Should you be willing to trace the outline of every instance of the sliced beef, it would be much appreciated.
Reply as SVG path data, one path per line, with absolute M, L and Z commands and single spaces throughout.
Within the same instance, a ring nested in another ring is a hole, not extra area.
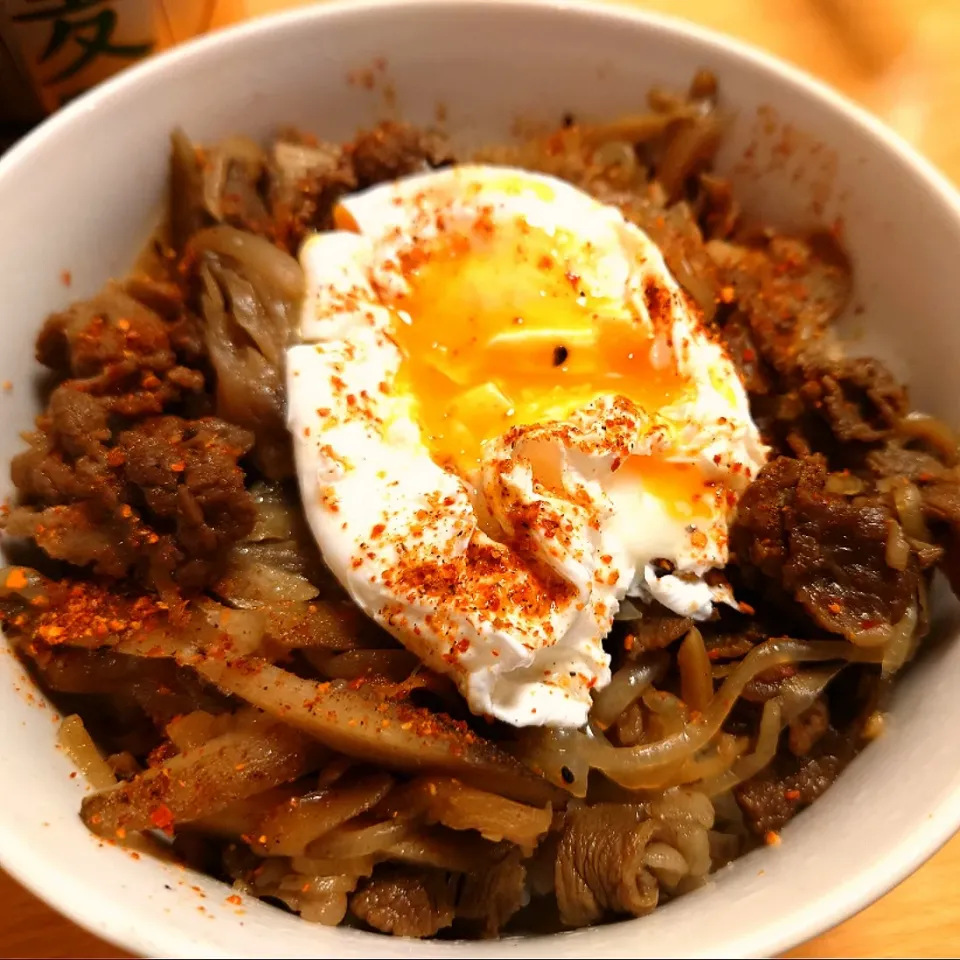
M 735 788 L 735 797 L 749 827 L 761 837 L 770 831 L 778 831 L 798 812 L 818 799 L 835 780 L 856 753 L 855 741 L 831 731 L 822 737 L 808 755 L 799 757 L 781 752 L 769 769 Z
M 179 360 L 191 368 L 198 367 L 206 357 L 200 325 L 197 319 L 186 311 L 183 293 L 179 286 L 168 279 L 158 279 L 150 275 L 137 273 L 124 280 L 123 288 L 125 292 L 138 303 L 158 316 L 167 324 L 166 330 L 172 349 Z
M 922 487 L 923 508 L 925 519 L 938 543 L 944 552 L 941 568 L 948 579 L 955 594 L 960 595 L 960 483 L 951 478 Z
M 251 532 L 257 515 L 256 506 L 245 486 L 245 476 L 237 461 L 251 449 L 252 439 L 247 431 L 214 418 L 191 422 L 172 417 L 161 417 L 147 421 L 120 434 L 115 447 L 124 458 L 123 473 L 127 485 L 137 489 L 146 507 L 145 514 L 151 526 L 161 529 L 172 529 L 176 547 L 181 555 L 181 562 L 175 572 L 176 582 L 189 590 L 211 582 L 228 548 Z
M 297 252 L 305 234 L 311 230 L 333 229 L 333 208 L 340 198 L 358 187 L 356 173 L 351 159 L 340 145 L 318 141 L 291 130 L 274 144 L 271 171 L 270 205 L 273 228 L 272 239 L 291 253 Z
M 862 630 L 893 625 L 902 619 L 917 595 L 918 573 L 915 559 L 902 571 L 887 564 L 887 544 L 895 517 L 888 498 L 878 495 L 851 497 L 826 491 L 827 471 L 823 458 L 813 457 L 800 460 L 781 457 L 768 463 L 742 497 L 731 533 L 731 545 L 742 575 L 752 586 L 771 597 L 791 600 L 801 605 L 821 628 L 850 638 Z
M 870 448 L 892 438 L 909 409 L 906 390 L 879 360 L 844 357 L 835 345 L 829 327 L 850 300 L 850 267 L 833 238 L 823 233 L 800 240 L 767 233 L 749 242 L 712 241 L 706 245 L 719 274 L 724 302 L 731 306 L 719 316 L 722 336 L 750 394 L 755 418 L 774 449 L 801 457 L 822 452 L 834 468 L 847 468 L 859 463 Z
M 927 449 L 914 447 L 919 438 L 901 434 L 867 456 L 865 468 L 882 482 L 893 482 L 894 491 L 903 490 L 905 485 L 912 485 L 913 497 L 920 500 L 920 516 L 912 521 L 904 518 L 904 532 L 909 539 L 921 570 L 926 570 L 941 564 L 955 592 L 960 591 L 960 471 L 952 464 L 953 458 L 950 449 L 939 449 L 932 442 Z
M 304 236 L 312 230 L 328 230 L 334 227 L 333 211 L 336 204 L 345 194 L 410 174 L 451 163 L 452 159 L 442 138 L 437 134 L 400 123 L 388 121 L 357 135 L 354 141 L 343 146 L 316 140 L 293 131 L 286 133 L 275 146 L 271 165 L 269 199 L 271 213 L 267 236 L 295 255 Z
M 180 130 L 172 138 L 171 162 L 170 239 L 178 256 L 186 252 L 188 240 L 202 228 L 215 223 L 228 224 L 269 239 L 293 255 L 309 232 L 334 228 L 333 211 L 338 200 L 349 192 L 453 162 L 442 138 L 435 133 L 388 120 L 357 135 L 354 141 L 343 146 L 324 142 L 296 131 L 284 131 L 268 156 L 259 145 L 243 137 L 229 137 L 207 149 L 197 149 Z
M 351 160 L 356 181 L 361 188 L 392 180 L 451 162 L 447 147 L 436 134 L 401 123 L 386 121 L 371 130 L 362 132 L 347 149 L 346 153 Z
M 232 136 L 222 141 L 206 155 L 204 167 L 204 174 L 210 211 L 218 221 L 227 223 L 253 233 L 264 233 L 268 228 L 269 214 L 265 200 L 267 160 L 265 153 L 257 144 L 244 137 Z
M 176 417 L 150 418 L 111 435 L 104 409 L 93 397 L 65 385 L 54 391 L 40 430 L 29 438 L 29 448 L 14 459 L 10 472 L 26 503 L 10 512 L 5 531 L 14 536 L 32 537 L 49 556 L 117 578 L 131 574 L 166 592 L 176 585 L 191 592 L 211 582 L 219 571 L 228 548 L 251 531 L 256 517 L 255 503 L 246 489 L 238 461 L 249 449 L 253 439 L 244 431 L 213 418 L 191 421 Z
M 487 937 L 496 937 L 513 915 L 519 911 L 525 900 L 526 870 L 519 847 L 513 847 L 494 864 L 480 867 L 476 872 L 465 875 L 457 903 L 457 916 L 462 919 L 481 922 L 483 935 Z
M 634 638 L 624 644 L 628 657 L 635 658 L 645 653 L 663 649 L 682 637 L 692 628 L 694 622 L 690 619 L 677 614 L 655 602 L 641 606 L 639 619 L 630 621 L 628 625 L 628 636 Z
M 866 455 L 866 466 L 875 477 L 882 478 L 905 478 L 915 483 L 928 482 L 946 476 L 947 469 L 940 459 L 925 451 L 912 449 L 904 445 L 900 439 L 894 439 L 878 449 L 872 450 Z
M 762 357 L 756 343 L 746 313 L 736 308 L 721 318 L 722 337 L 728 352 L 738 371 L 745 387 L 752 398 L 764 397 L 771 392 L 773 376 Z
M 803 382 L 799 392 L 806 405 L 816 411 L 829 425 L 835 438 L 842 443 L 881 441 L 890 436 L 909 409 L 907 392 L 879 360 L 864 358 L 845 358 L 828 362 L 821 358 L 802 365 Z
M 828 326 L 843 310 L 850 296 L 850 275 L 848 266 L 833 246 L 816 236 L 806 240 L 775 236 L 762 238 L 762 242 L 751 246 L 712 241 L 707 244 L 707 249 L 719 273 L 721 281 L 748 320 L 755 348 L 773 371 L 782 377 L 793 378 L 802 359 L 820 355 Z
M 658 881 L 645 865 L 645 852 L 657 826 L 647 818 L 644 807 L 610 803 L 580 808 L 567 815 L 559 845 L 555 867 L 555 889 L 562 923 L 569 927 L 584 927 L 612 914 L 646 915 L 656 907 L 659 897 Z
M 884 366 L 877 360 L 836 358 L 815 354 L 804 358 L 789 372 L 772 376 L 767 393 L 751 395 L 754 417 L 768 442 L 778 451 L 801 457 L 820 453 L 827 457 L 833 469 L 861 469 L 864 463 L 880 444 L 890 442 L 895 438 L 908 404 L 907 394 Z
M 781 635 L 788 632 L 782 617 L 768 621 L 752 616 L 746 616 L 726 610 L 721 610 L 717 620 L 699 625 L 711 661 L 739 659 L 746 655 L 755 646 L 773 636 Z
M 406 937 L 429 937 L 452 924 L 455 916 L 455 888 L 452 876 L 438 870 L 388 866 L 377 870 L 373 877 L 363 883 L 350 899 L 350 909 L 357 918 L 380 932 Z
M 952 480 L 945 480 L 941 482 L 936 482 L 922 488 L 923 508 L 927 523 L 935 526 L 944 525 L 954 528 L 960 529 L 960 483 Z
M 51 394 L 47 414 L 38 421 L 39 430 L 27 436 L 28 448 L 16 455 L 11 462 L 11 478 L 23 497 L 49 504 L 65 503 L 89 496 L 97 478 L 87 475 L 105 459 L 104 444 L 112 438 L 107 423 L 107 414 L 95 399 L 84 393 L 61 386 Z M 78 463 L 91 465 L 89 469 L 78 474 L 76 467 Z
M 829 709 L 825 699 L 821 696 L 805 711 L 789 724 L 788 744 L 791 751 L 795 756 L 802 757 L 808 756 L 816 745 L 829 729 L 830 719 Z
M 798 672 L 798 668 L 793 664 L 781 664 L 759 673 L 747 683 L 741 696 L 746 700 L 753 703 L 764 703 L 778 695 L 782 684 Z
M 51 315 L 45 323 L 37 340 L 37 359 L 66 379 L 73 389 L 90 394 L 110 413 L 126 417 L 137 417 L 161 413 L 186 396 L 200 394 L 204 388 L 204 376 L 184 362 L 197 361 L 198 340 L 195 322 L 180 305 L 172 322 L 135 298 L 122 284 L 109 283 L 102 292 L 89 300 L 76 303 L 65 311 Z M 142 281 L 131 288 L 146 297 L 159 296 L 157 286 Z M 168 296 L 175 296 L 174 291 L 165 285 L 161 287 Z

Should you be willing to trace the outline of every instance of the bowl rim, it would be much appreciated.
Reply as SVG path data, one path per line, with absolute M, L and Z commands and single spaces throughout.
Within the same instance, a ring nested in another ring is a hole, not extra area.
M 432 7 L 490 10 L 490 16 L 518 14 L 622 23 L 688 40 L 705 47 L 723 46 L 728 53 L 764 73 L 775 75 L 805 98 L 812 99 L 867 136 L 879 150 L 894 155 L 960 223 L 960 193 L 941 171 L 898 133 L 842 93 L 798 67 L 750 43 L 676 16 L 601 0 L 327 0 L 321 3 L 256 17 L 188 41 L 137 64 L 104 82 L 52 115 L 0 157 L 0 192 L 6 178 L 66 130 L 133 94 L 142 85 L 161 82 L 185 63 L 204 58 L 209 52 L 234 43 L 297 26 L 312 28 L 316 23 L 335 24 L 339 19 L 374 17 L 382 10 L 424 11 Z M 915 823 L 882 862 L 884 869 L 852 874 L 820 895 L 780 916 L 729 938 L 732 956 L 772 956 L 817 936 L 866 908 L 908 877 L 950 840 L 960 825 L 960 789 Z M 0 865 L 12 878 L 65 917 L 99 938 L 146 957 L 162 946 L 162 954 L 191 956 L 189 939 L 167 922 L 150 932 L 119 923 L 118 911 L 107 911 L 94 920 L 81 875 L 65 875 L 66 882 L 52 892 L 44 879 L 59 869 L 54 859 L 37 855 L 9 824 L 0 819 Z M 717 956 L 706 948 L 698 955 Z

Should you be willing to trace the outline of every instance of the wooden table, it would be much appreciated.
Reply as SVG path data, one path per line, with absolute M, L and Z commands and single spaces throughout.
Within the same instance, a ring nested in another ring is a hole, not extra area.
M 960 5 L 953 0 L 619 0 L 692 19 L 759 45 L 819 76 L 869 108 L 901 132 L 953 178 L 960 181 L 960 130 L 953 112 L 960 99 Z M 960 955 L 960 898 L 953 885 L 960 880 L 960 834 L 935 857 L 889 895 L 844 924 L 791 952 L 789 957 L 926 957 Z M 63 919 L 0 873 L 0 955 L 7 957 L 127 957 Z M 305 3 L 309 0 L 245 0 L 248 11 L 254 15 Z

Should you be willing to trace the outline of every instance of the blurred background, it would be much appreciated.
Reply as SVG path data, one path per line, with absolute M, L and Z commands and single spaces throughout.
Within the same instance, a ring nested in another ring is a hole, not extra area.
M 955 0 L 658 0 L 606 0 L 684 17 L 749 41 L 817 75 L 874 112 L 922 150 L 954 179 L 960 177 L 960 134 L 955 133 L 954 107 L 960 86 L 960 2 Z M 233 22 L 307 4 L 317 0 L 0 0 L 0 141 L 8 143 L 39 118 L 124 66 L 173 44 Z M 48 50 L 53 25 L 59 30 L 56 49 Z
M 743 39 L 812 73 L 867 108 L 911 142 L 958 184 L 960 179 L 960 0 L 605 0 L 679 16 Z M 317 0 L 0 0 L 0 152 L 62 105 L 111 74 L 176 43 L 241 20 L 311 3 Z M 955 895 L 960 875 L 960 841 L 958 837 L 908 881 L 859 916 L 791 953 L 790 957 L 839 957 L 960 956 L 960 918 Z M 0 872 L 0 957 L 118 957 L 125 956 L 62 919 Z

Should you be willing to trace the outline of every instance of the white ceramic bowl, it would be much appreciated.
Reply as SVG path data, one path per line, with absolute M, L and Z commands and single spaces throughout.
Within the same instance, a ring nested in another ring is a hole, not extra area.
M 256 22 L 177 49 L 100 88 L 47 123 L 0 161 L 0 381 L 11 380 L 13 392 L 0 393 L 0 462 L 7 464 L 35 410 L 33 338 L 45 314 L 126 271 L 159 214 L 164 190 L 168 132 L 179 123 L 199 141 L 238 131 L 265 137 L 281 123 L 293 123 L 337 140 L 374 119 L 392 97 L 347 77 L 382 57 L 404 119 L 432 123 L 441 101 L 457 139 L 475 142 L 505 137 L 516 117 L 556 121 L 565 110 L 587 117 L 612 117 L 638 108 L 650 83 L 684 86 L 698 66 L 717 71 L 724 101 L 739 111 L 723 156 L 753 211 L 801 223 L 841 216 L 857 272 L 860 346 L 893 359 L 922 407 L 960 425 L 960 395 L 954 386 L 960 327 L 955 321 L 960 295 L 960 211 L 955 193 L 931 167 L 875 121 L 797 71 L 733 41 L 675 21 L 597 5 L 523 0 L 392 1 L 326 5 Z M 784 829 L 782 846 L 756 851 L 716 876 L 711 884 L 644 919 L 550 937 L 463 945 L 411 942 L 315 926 L 256 902 L 244 903 L 242 914 L 225 900 L 230 890 L 204 877 L 131 855 L 88 836 L 77 815 L 84 787 L 55 749 L 52 709 L 26 695 L 29 686 L 12 656 L 0 656 L 0 854 L 5 869 L 76 922 L 132 951 L 164 956 L 517 957 L 753 956 L 774 954 L 838 922 L 882 894 L 926 859 L 960 825 L 960 696 L 960 644 L 947 642 L 930 649 L 898 686 L 886 735 L 864 753 L 817 804 Z M 943 602 L 936 629 L 948 641 L 958 632 L 957 606 Z M 64 269 L 73 274 L 71 290 L 61 283 Z M 0 496 L 10 492 L 4 468 Z

